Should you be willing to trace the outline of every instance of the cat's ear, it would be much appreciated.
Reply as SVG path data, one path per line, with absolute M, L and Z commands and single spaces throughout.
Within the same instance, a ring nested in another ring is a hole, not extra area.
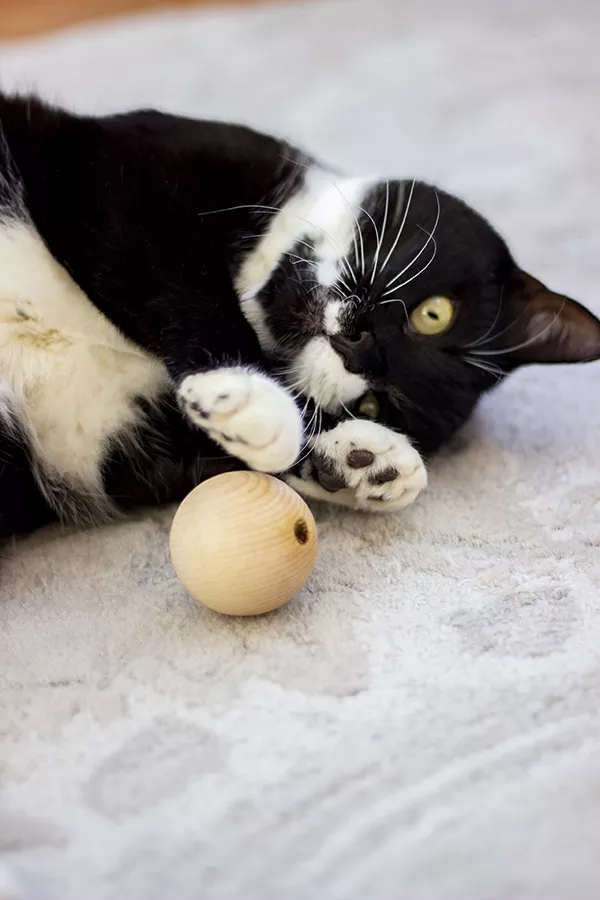
M 533 363 L 567 363 L 591 361 L 600 358 L 600 320 L 579 303 L 563 295 L 552 292 L 541 283 L 525 272 L 515 269 L 510 285 L 511 305 L 515 313 L 514 330 L 510 329 L 513 349 L 507 354 L 516 366 Z

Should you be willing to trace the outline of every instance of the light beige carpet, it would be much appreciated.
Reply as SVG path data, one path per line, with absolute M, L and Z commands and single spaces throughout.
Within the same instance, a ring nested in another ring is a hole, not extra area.
M 66 537 L 49 531 L 9 548 L 1 562 L 0 845 L 26 896 L 55 900 L 538 900 L 596 900 L 600 894 L 600 366 L 524 371 L 486 401 L 466 435 L 431 468 L 431 490 L 407 514 L 381 519 L 315 506 L 321 533 L 321 554 L 311 585 L 286 609 L 257 621 L 229 621 L 193 605 L 175 579 L 167 561 L 167 537 L 173 510 L 149 512 L 123 525 Z M 509 238 L 522 265 L 600 311 L 600 6 L 590 2 L 337 0 L 247 12 L 170 14 L 81 31 L 0 51 L 2 85 L 40 88 L 45 95 L 88 111 L 151 105 L 191 114 L 241 119 L 287 136 L 352 171 L 379 170 L 426 176 L 463 195 L 487 213 Z

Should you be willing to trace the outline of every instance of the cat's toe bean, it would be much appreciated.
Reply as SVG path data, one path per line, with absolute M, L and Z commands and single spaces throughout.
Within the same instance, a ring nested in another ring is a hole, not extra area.
M 372 465 L 375 461 L 375 454 L 369 450 L 359 449 L 353 449 L 348 454 L 346 459 L 348 466 L 355 469 L 362 468 Z
M 406 507 L 412 503 L 426 486 L 427 482 L 427 475 L 425 467 L 418 453 L 407 443 L 407 447 L 399 446 L 390 454 L 395 456 L 394 465 L 390 465 L 369 476 L 368 485 L 361 485 L 359 489 L 365 508 L 375 510 L 384 508 L 391 509 L 398 509 Z
M 204 420 L 208 419 L 210 416 L 209 412 L 205 410 L 195 401 L 191 401 L 189 404 L 190 409 L 197 413 L 200 418 Z
M 392 466 L 387 466 L 384 470 L 369 477 L 370 484 L 379 485 L 388 483 L 394 481 L 398 476 L 398 470 Z
M 320 485 L 327 491 L 331 493 L 337 492 L 347 487 L 347 483 L 345 478 L 337 469 L 334 461 L 325 455 L 313 454 L 313 463 L 317 480 Z
M 317 476 L 319 484 L 327 491 L 331 493 L 337 492 L 346 488 L 347 486 L 345 479 L 341 476 L 333 474 L 328 474 L 320 471 Z

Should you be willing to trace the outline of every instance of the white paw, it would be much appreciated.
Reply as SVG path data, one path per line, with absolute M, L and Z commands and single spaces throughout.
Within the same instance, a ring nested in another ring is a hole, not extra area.
M 404 435 L 394 432 L 375 422 L 354 419 L 343 422 L 330 431 L 322 433 L 314 441 L 311 459 L 313 474 L 321 488 L 328 492 L 329 500 L 372 511 L 385 511 L 402 508 L 412 503 L 427 484 L 427 474 L 423 460 Z
M 181 407 L 192 422 L 203 429 L 231 455 L 238 458 L 257 471 L 280 473 L 293 465 L 300 451 L 302 435 L 302 423 L 300 414 L 292 398 L 282 387 L 267 377 L 241 368 L 223 368 L 208 372 L 187 376 L 179 386 L 178 397 Z

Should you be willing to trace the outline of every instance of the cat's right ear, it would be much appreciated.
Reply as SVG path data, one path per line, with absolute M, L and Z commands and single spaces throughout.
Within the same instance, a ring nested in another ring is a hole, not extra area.
M 507 356 L 515 366 L 536 363 L 569 363 L 593 361 L 600 358 L 600 320 L 582 305 L 563 295 L 552 292 L 540 282 L 522 270 L 515 269 L 510 286 L 510 301 L 515 314 L 514 326 L 510 330 L 510 340 L 507 344 Z

